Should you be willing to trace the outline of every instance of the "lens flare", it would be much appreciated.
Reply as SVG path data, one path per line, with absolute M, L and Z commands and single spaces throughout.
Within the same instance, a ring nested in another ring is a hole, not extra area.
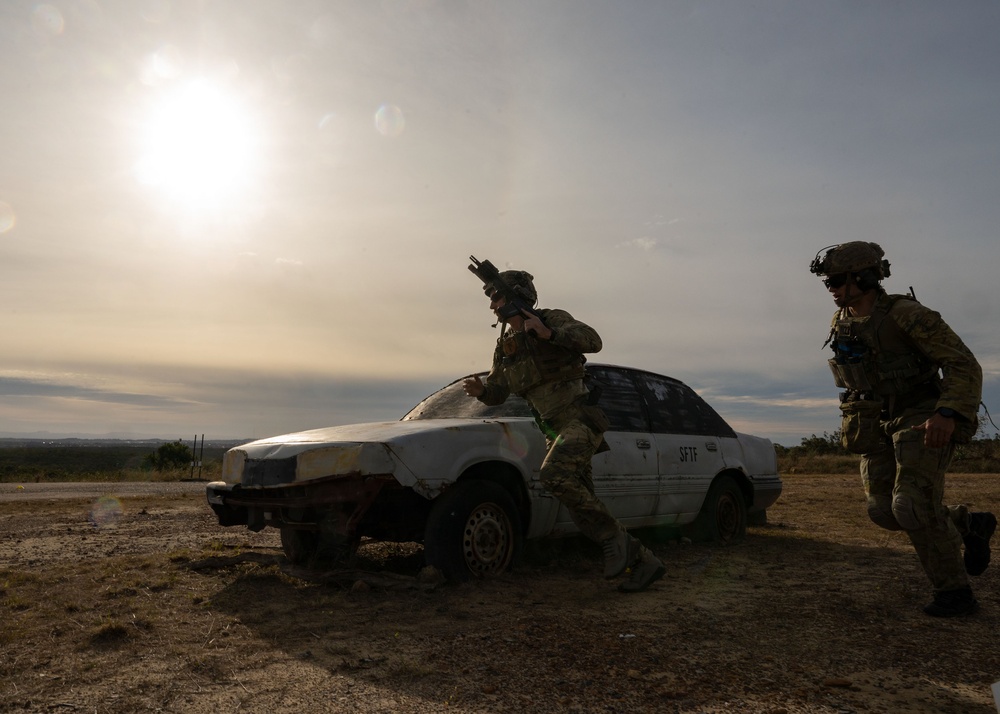
M 106 527 L 115 525 L 120 518 L 123 512 L 123 508 L 121 502 L 116 498 L 112 496 L 102 496 L 92 506 L 89 517 L 91 524 L 98 528 Z
M 151 86 L 177 79 L 182 73 L 184 66 L 184 56 L 178 48 L 169 44 L 164 44 L 154 52 L 145 57 L 140 68 L 140 80 L 143 84 Z
M 34 9 L 31 20 L 33 28 L 40 34 L 54 36 L 62 34 L 65 27 L 65 21 L 61 12 L 55 6 L 48 4 L 39 4 Z
M 384 136 L 391 138 L 399 137 L 405 129 L 405 118 L 401 109 L 394 105 L 384 104 L 375 112 L 375 127 L 378 132 Z
M 6 202 L 0 201 L 0 235 L 13 229 L 16 221 L 13 208 Z
M 518 459 L 522 459 L 527 456 L 529 448 L 527 438 L 522 434 L 507 431 L 501 439 L 500 448 L 501 452 L 506 452 L 512 455 Z

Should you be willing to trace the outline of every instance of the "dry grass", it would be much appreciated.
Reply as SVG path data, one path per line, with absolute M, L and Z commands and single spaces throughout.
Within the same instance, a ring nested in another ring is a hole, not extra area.
M 752 528 L 744 544 L 728 548 L 665 542 L 654 547 L 669 566 L 667 577 L 646 594 L 623 597 L 602 577 L 598 549 L 574 539 L 541 550 L 517 572 L 497 580 L 431 588 L 414 578 L 420 565 L 419 547 L 367 545 L 354 572 L 308 573 L 287 566 L 274 533 L 219 528 L 200 499 L 124 501 L 124 514 L 112 527 L 96 528 L 83 515 L 89 504 L 73 502 L 0 503 L 0 563 L 0 712 L 181 712 L 190 713 L 339 711 L 676 712 L 987 714 L 994 711 L 988 685 L 1000 678 L 1000 656 L 994 643 L 1000 620 L 996 568 L 975 581 L 983 612 L 965 620 L 937 621 L 919 612 L 930 591 L 904 535 L 879 530 L 866 519 L 857 474 L 790 475 L 766 526 Z M 994 509 L 1000 501 L 1000 480 L 993 475 L 951 476 L 948 499 Z

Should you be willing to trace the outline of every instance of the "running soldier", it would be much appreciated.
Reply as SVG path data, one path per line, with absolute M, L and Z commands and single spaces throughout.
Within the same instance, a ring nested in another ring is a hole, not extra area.
M 666 574 L 662 562 L 622 526 L 594 493 L 591 459 L 604 444 L 603 433 L 608 427 L 607 418 L 597 406 L 588 404 L 588 391 L 585 385 L 584 353 L 599 352 L 603 343 L 594 329 L 561 310 L 533 308 L 538 299 L 531 274 L 510 269 L 497 274 L 503 287 L 513 289 L 528 309 L 511 310 L 500 286 L 487 282 L 484 289 L 491 301 L 490 308 L 502 324 L 490 371 L 484 382 L 477 377 L 467 379 L 463 385 L 466 393 L 488 405 L 502 404 L 513 391 L 528 402 L 547 441 L 548 451 L 540 470 L 541 483 L 566 507 L 576 525 L 584 535 L 602 545 L 604 556 L 604 576 L 611 580 L 630 570 L 630 576 L 617 587 L 622 592 L 640 592 Z
M 844 448 L 861 455 L 860 469 L 867 498 L 868 515 L 875 524 L 889 530 L 905 530 L 934 589 L 933 601 L 923 609 L 927 614 L 939 617 L 966 616 L 979 607 L 969 584 L 969 575 L 979 576 L 990 562 L 990 541 L 998 522 L 991 512 L 970 512 L 966 506 L 943 506 L 945 474 L 953 456 L 956 443 L 965 443 L 975 435 L 982 387 L 982 369 L 973 354 L 938 313 L 921 305 L 912 295 L 888 295 L 880 284 L 891 272 L 882 248 L 875 243 L 854 241 L 822 249 L 810 265 L 811 272 L 821 276 L 837 307 L 828 341 L 835 355 L 828 362 L 841 393 L 842 435 Z

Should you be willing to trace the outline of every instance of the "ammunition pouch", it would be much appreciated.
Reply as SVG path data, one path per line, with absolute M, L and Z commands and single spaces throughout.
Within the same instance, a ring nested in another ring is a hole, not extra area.
M 546 341 L 537 339 L 523 332 L 506 334 L 499 342 L 500 355 L 511 391 L 523 397 L 530 390 L 545 382 L 566 381 L 585 378 L 586 374 L 584 366 L 585 360 L 583 355 Z
M 871 453 L 880 450 L 886 442 L 881 428 L 881 417 L 883 409 L 883 403 L 881 399 L 859 398 L 842 402 L 840 408 L 842 413 L 841 436 L 841 443 L 844 448 L 852 453 L 861 454 Z
M 829 359 L 828 364 L 834 377 L 835 384 L 839 388 L 860 391 L 872 391 L 876 388 L 866 372 L 864 363 L 860 361 L 840 362 L 835 359 Z
M 589 403 L 583 398 L 570 408 L 574 411 L 570 418 L 575 418 L 585 425 L 597 435 L 601 435 L 610 428 L 610 422 L 604 412 L 600 408 Z M 549 422 L 542 418 L 540 414 L 533 408 L 531 408 L 532 415 L 541 432 L 550 440 L 556 439 L 559 431 Z M 611 450 L 603 435 L 595 453 L 601 453 Z

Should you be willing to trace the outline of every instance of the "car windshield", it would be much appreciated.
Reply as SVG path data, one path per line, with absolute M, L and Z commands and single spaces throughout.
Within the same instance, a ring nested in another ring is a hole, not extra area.
M 501 405 L 489 406 L 466 395 L 462 387 L 464 378 L 452 383 L 426 398 L 401 418 L 405 420 L 460 418 L 531 417 L 530 410 L 523 399 L 513 394 Z

